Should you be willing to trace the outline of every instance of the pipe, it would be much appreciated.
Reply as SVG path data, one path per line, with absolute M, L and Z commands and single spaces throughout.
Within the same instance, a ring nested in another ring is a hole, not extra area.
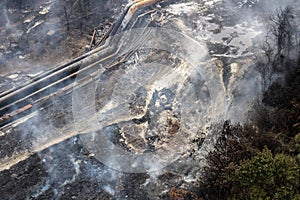
M 110 44 L 110 37 L 120 31 L 124 30 L 122 25 L 127 16 L 131 15 L 139 9 L 160 1 L 161 0 L 136 0 L 126 5 L 125 11 L 107 34 L 105 40 L 106 40 L 105 44 L 63 65 L 57 67 L 42 74 L 21 86 L 11 89 L 0 94 L 0 126 L 6 120 L 8 116 L 16 110 L 22 110 L 25 105 L 30 105 L 51 89 L 58 90 L 73 81 L 78 74 L 91 69 L 97 65 L 117 55 L 120 48 L 113 49 L 116 44 L 120 45 L 118 39 L 120 40 L 123 38 L 114 38 L 112 44 Z M 131 18 L 126 22 L 126 26 L 130 22 Z M 137 41 L 142 40 L 139 37 Z M 123 63 L 125 58 L 121 59 Z M 104 67 L 108 70 L 110 68 Z

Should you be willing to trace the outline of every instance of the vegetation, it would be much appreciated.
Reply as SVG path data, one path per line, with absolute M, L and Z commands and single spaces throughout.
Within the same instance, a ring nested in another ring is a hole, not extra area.
M 232 176 L 227 177 L 228 181 L 234 183 L 233 190 L 234 191 L 231 196 L 232 199 L 300 199 L 299 187 L 300 173 L 299 166 L 295 158 L 291 156 L 283 154 L 277 154 L 273 156 L 272 152 L 266 148 L 261 152 L 259 152 L 257 156 L 253 157 L 253 158 L 240 163 L 235 170 Z
M 300 91 L 300 55 L 299 51 L 300 43 L 297 37 L 300 31 L 299 26 L 295 21 L 295 16 L 292 8 L 288 7 L 280 10 L 270 18 L 271 22 L 269 28 L 269 32 L 266 38 L 263 48 L 264 55 L 257 57 L 257 68 L 262 75 L 263 94 L 262 99 L 259 99 L 249 116 L 249 123 L 244 125 L 236 124 L 231 124 L 230 120 L 215 125 L 211 128 L 220 135 L 213 151 L 207 156 L 207 166 L 204 170 L 204 177 L 201 181 L 199 190 L 203 199 L 260 199 L 264 200 L 271 199 L 284 199 L 289 200 L 300 199 Z

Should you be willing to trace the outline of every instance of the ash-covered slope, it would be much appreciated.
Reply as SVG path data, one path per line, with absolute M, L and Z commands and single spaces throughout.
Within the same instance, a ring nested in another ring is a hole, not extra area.
M 97 86 L 85 85 L 82 90 L 55 96 L 50 101 L 29 115 L 0 129 L 0 191 L 3 199 L 171 199 L 197 199 L 200 195 L 200 191 L 194 190 L 201 175 L 201 168 L 205 162 L 205 153 L 213 146 L 214 138 L 196 134 L 213 122 L 224 119 L 243 122 L 245 114 L 251 103 L 260 93 L 260 81 L 259 76 L 252 67 L 256 47 L 260 45 L 265 31 L 265 21 L 272 10 L 266 2 L 258 1 L 225 1 L 215 0 L 197 1 L 169 0 L 148 8 L 139 13 L 138 18 L 129 24 L 144 31 L 134 33 L 130 26 L 126 29 L 132 33 L 128 43 L 115 43 L 127 51 L 121 52 L 114 61 L 118 61 L 119 65 L 105 65 L 112 62 L 100 63 L 96 76 L 99 81 Z M 26 21 L 15 19 L 16 24 L 28 23 L 33 26 L 15 25 L 9 24 L 7 29 L 2 28 L 1 37 L 14 37 L 18 46 L 5 45 L 2 55 L 7 64 L 3 65 L 14 74 L 4 72 L 2 87 L 8 87 L 12 79 L 21 82 L 23 77 L 30 79 L 28 72 L 20 73 L 13 70 L 8 60 L 10 47 L 22 53 L 16 53 L 22 61 L 24 55 L 32 56 L 46 52 L 38 50 L 34 51 L 37 44 L 44 50 L 47 39 L 41 39 L 41 43 L 30 44 L 30 39 L 24 44 L 18 42 L 24 37 L 39 37 L 40 33 L 55 43 L 54 47 L 64 39 L 55 39 L 54 34 L 62 34 L 61 29 L 49 28 L 41 28 L 47 21 L 46 17 L 57 19 L 59 23 L 64 24 L 64 30 L 69 29 L 77 33 L 90 26 L 96 26 L 95 19 L 100 23 L 106 23 L 100 14 L 103 8 L 106 12 L 105 18 L 116 18 L 115 9 L 107 11 L 113 4 L 120 10 L 126 4 L 119 5 L 114 1 L 97 2 L 91 1 L 84 1 L 93 12 L 87 17 L 77 17 L 75 10 L 72 17 L 66 17 L 64 7 L 71 9 L 70 5 L 84 6 L 81 1 L 56 1 L 40 5 L 25 3 L 28 7 L 12 5 L 7 14 L 25 10 L 37 9 L 39 14 L 25 11 Z M 133 162 L 126 163 L 114 154 L 104 154 L 99 144 L 103 144 L 101 134 L 108 138 L 111 143 L 130 155 L 135 154 L 141 155 L 162 150 L 162 157 L 168 159 L 170 154 L 171 159 L 164 163 L 154 159 L 139 158 L 135 160 L 142 164 L 144 171 L 135 171 L 136 167 Z M 97 133 L 78 136 L 78 133 L 87 133 L 90 127 L 95 131 L 94 126 L 99 129 Z M 204 142 L 201 149 L 194 148 L 192 141 Z M 16 38 L 9 30 L 15 27 L 21 35 Z M 89 116 L 91 106 L 98 121 L 93 125 L 94 115 Z M 84 73 L 77 77 L 77 81 L 84 80 L 88 74 Z M 127 35 L 118 32 L 116 38 L 127 39 Z M 54 18 L 56 7 L 60 10 L 58 18 Z M 156 31 L 163 28 L 171 29 L 171 32 Z M 137 36 L 143 38 L 148 33 L 150 37 L 140 41 Z M 55 49 L 45 55 L 57 55 Z M 75 34 L 73 40 L 84 38 Z M 21 64 L 18 69 L 26 71 L 32 68 L 24 69 Z M 43 60 L 36 59 L 33 63 L 39 63 Z M 78 46 L 70 44 L 70 50 Z M 154 31 L 157 37 L 150 38 Z M 33 50 L 25 50 L 29 45 Z M 96 18 L 94 9 L 99 12 Z M 167 37 L 162 37 L 161 33 L 165 33 Z M 135 47 L 131 41 L 137 41 Z M 74 107 L 74 98 L 78 104 Z M 66 30 L 65 37 L 69 34 Z M 6 20 L 6 24 L 12 19 Z

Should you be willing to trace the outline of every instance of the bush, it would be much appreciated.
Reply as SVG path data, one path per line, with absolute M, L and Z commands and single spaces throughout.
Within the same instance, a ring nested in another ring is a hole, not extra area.
M 288 155 L 281 154 L 277 154 L 273 156 L 271 150 L 265 149 L 253 158 L 245 161 L 240 164 L 235 171 L 233 175 L 228 177 L 227 180 L 234 183 L 233 191 L 234 191 L 232 199 L 287 199 L 300 199 L 300 195 L 299 191 L 300 187 L 299 181 L 300 177 L 300 169 L 295 158 Z
M 300 42 L 296 36 L 299 32 L 299 24 L 295 24 L 294 15 L 294 11 L 290 6 L 279 11 L 271 17 L 271 22 L 263 50 L 264 54 L 257 59 L 257 68 L 261 74 L 263 88 L 263 95 L 254 106 L 249 116 L 249 122 L 245 125 L 233 125 L 228 121 L 212 126 L 211 131 L 219 136 L 212 152 L 207 155 L 207 165 L 204 169 L 204 175 L 200 183 L 201 198 L 212 200 L 212 199 L 300 199 L 300 171 L 299 167 L 300 159 L 300 62 L 299 46 Z

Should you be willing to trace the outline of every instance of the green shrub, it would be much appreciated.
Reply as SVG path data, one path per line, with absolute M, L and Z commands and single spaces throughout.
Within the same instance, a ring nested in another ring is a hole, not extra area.
M 233 175 L 227 178 L 229 182 L 234 182 L 234 193 L 233 199 L 284 199 L 289 200 L 300 199 L 300 195 L 299 191 L 300 187 L 299 181 L 300 177 L 300 169 L 297 163 L 296 158 L 286 155 L 282 154 L 277 154 L 273 156 L 271 150 L 265 149 L 256 156 L 249 160 L 244 161 L 238 166 Z

